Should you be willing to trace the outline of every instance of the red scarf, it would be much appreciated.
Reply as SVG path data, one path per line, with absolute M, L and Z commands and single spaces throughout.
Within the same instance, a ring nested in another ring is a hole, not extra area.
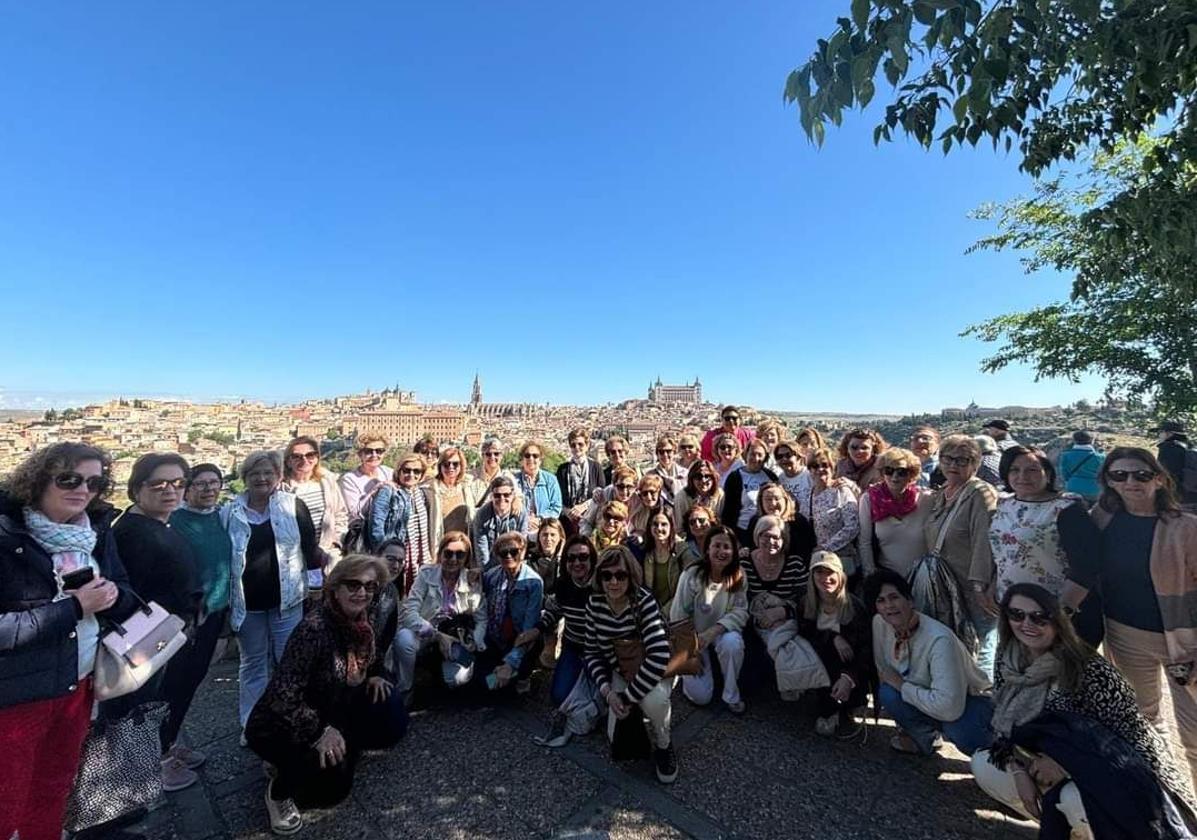
M 900 519 L 908 515 L 916 509 L 918 501 L 918 492 L 914 484 L 907 487 L 900 498 L 895 499 L 885 482 L 879 482 L 867 488 L 872 520 L 876 523 L 892 516 Z
M 353 621 L 342 612 L 330 590 L 325 596 L 324 611 L 339 641 L 344 647 L 346 659 L 346 678 L 349 686 L 354 687 L 360 684 L 365 678 L 375 656 L 375 643 L 374 632 L 369 620 L 370 608 L 366 609 L 357 621 Z

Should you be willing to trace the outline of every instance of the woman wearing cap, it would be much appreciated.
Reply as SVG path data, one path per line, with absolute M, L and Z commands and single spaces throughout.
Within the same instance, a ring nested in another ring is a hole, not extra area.
M 725 497 L 721 520 L 726 525 L 736 530 L 738 539 L 744 545 L 750 540 L 750 524 L 757 512 L 757 497 L 763 484 L 777 481 L 777 475 L 764 465 L 771 451 L 760 438 L 750 441 L 745 450 L 745 463 L 728 474 L 722 483 Z
M 280 488 L 296 494 L 304 502 L 308 509 L 319 537 L 319 544 L 329 558 L 330 566 L 335 564 L 341 557 L 341 539 L 348 529 L 349 519 L 344 497 L 337 485 L 337 474 L 322 467 L 318 442 L 310 436 L 299 436 L 290 441 L 284 451 L 284 480 Z
M 350 524 L 364 517 L 366 508 L 375 490 L 392 479 L 392 471 L 382 463 L 390 443 L 381 435 L 367 432 L 359 435 L 356 441 L 356 448 L 359 459 L 359 465 L 356 469 L 342 474 L 337 482 L 344 500 L 347 517 Z
M 678 763 L 671 737 L 671 694 L 675 679 L 665 676 L 671 653 L 665 622 L 653 595 L 643 587 L 641 567 L 626 546 L 616 546 L 600 552 L 592 593 L 587 605 L 585 629 L 585 656 L 587 671 L 608 707 L 608 737 L 613 738 L 617 721 L 634 714 L 647 718 L 654 748 L 653 759 L 658 780 L 666 785 L 675 781 L 678 773 Z M 637 640 L 642 653 L 638 668 L 623 674 L 616 652 L 616 641 Z
M 717 474 L 709 462 L 698 460 L 689 467 L 684 488 L 675 496 L 674 505 L 675 530 L 679 532 L 685 531 L 686 513 L 693 505 L 701 505 L 714 512 L 716 519 L 721 512 L 724 498 L 723 490 L 719 487 Z
M 847 590 L 847 579 L 841 561 L 835 553 L 819 551 L 812 557 L 807 588 L 798 617 L 798 630 L 811 644 L 827 672 L 830 686 L 814 690 L 818 709 L 815 729 L 819 735 L 851 738 L 862 730 L 852 711 L 865 705 L 872 674 L 870 616 L 861 601 Z
M 436 554 L 436 563 L 421 567 L 407 598 L 395 647 L 397 667 L 397 689 L 405 694 L 412 689 L 417 658 L 420 654 L 434 656 L 442 662 L 441 674 L 446 687 L 459 688 L 472 680 L 474 655 L 486 649 L 486 600 L 469 538 L 462 532 L 450 532 L 443 535 Z
M 879 455 L 887 449 L 888 445 L 882 436 L 874 430 L 858 428 L 845 433 L 838 446 L 839 461 L 835 465 L 835 477 L 847 478 L 863 491 L 873 484 L 880 481 L 882 477 L 876 462 Z
M 823 449 L 811 454 L 807 464 L 810 477 L 809 489 L 798 499 L 798 512 L 814 526 L 818 549 L 837 553 L 851 577 L 857 571 L 855 542 L 859 533 L 859 519 L 858 498 L 861 491 L 851 479 L 834 475 L 834 456 L 829 450 Z
M 744 659 L 743 631 L 749 619 L 747 589 L 734 537 L 725 526 L 718 526 L 709 533 L 705 543 L 703 560 L 682 573 L 669 612 L 670 622 L 690 619 L 697 634 L 703 666 L 701 674 L 683 676 L 682 685 L 684 696 L 697 705 L 708 705 L 713 698 L 715 684 L 711 658 L 712 654 L 718 659 L 723 680 L 722 700 L 733 714 L 744 714 L 745 708 L 738 686 L 740 672 Z
M 878 457 L 878 464 L 883 480 L 869 487 L 859 501 L 860 537 L 858 543 L 863 574 L 870 575 L 879 565 L 907 576 L 927 550 L 924 523 L 928 513 L 931 491 L 918 486 L 923 464 L 912 451 L 900 448 L 891 448 Z
M 1193 699 L 1197 677 L 1197 621 L 1190 610 L 1179 607 L 1197 599 L 1197 516 L 1181 511 L 1170 475 L 1150 451 L 1134 447 L 1117 447 L 1108 454 L 1099 477 L 1103 492 L 1091 515 L 1101 532 L 1099 552 L 1069 558 L 1068 579 L 1062 599 L 1069 609 L 1084 608 L 1082 601 L 1091 589 L 1101 591 L 1105 620 L 1105 651 L 1134 688 L 1141 713 L 1162 730 L 1160 666 L 1164 666 L 1180 737 L 1191 771 L 1197 780 L 1197 700 Z

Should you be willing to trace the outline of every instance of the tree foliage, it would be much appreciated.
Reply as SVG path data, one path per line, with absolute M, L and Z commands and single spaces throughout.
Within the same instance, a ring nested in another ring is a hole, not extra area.
M 996 353 L 983 361 L 983 370 L 995 371 L 1013 362 L 1031 363 L 1039 377 L 1062 377 L 1075 381 L 1084 372 L 1100 373 L 1107 379 L 1109 395 L 1128 399 L 1133 404 L 1151 401 L 1161 413 L 1190 414 L 1197 410 L 1197 291 L 1184 275 L 1197 263 L 1197 239 L 1191 236 L 1175 245 L 1178 261 L 1160 260 L 1155 250 L 1156 229 L 1129 227 L 1115 236 L 1095 221 L 1092 208 L 1109 205 L 1112 195 L 1133 195 L 1159 173 L 1154 152 L 1160 141 L 1145 139 L 1119 145 L 1113 154 L 1096 154 L 1091 172 L 1079 179 L 1063 175 L 1036 183 L 1033 197 L 980 208 L 976 217 L 996 221 L 998 232 L 977 242 L 971 250 L 1019 250 L 1028 273 L 1047 268 L 1073 275 L 1071 299 L 1025 312 L 1003 315 L 971 327 L 963 333 L 1001 344 Z M 1174 171 L 1167 189 L 1177 195 L 1197 189 L 1197 168 L 1190 164 Z
M 1175 191 L 1186 162 L 1197 158 L 1197 0 L 990 0 L 850 0 L 850 17 L 840 18 L 832 36 L 819 40 L 811 59 L 790 74 L 785 86 L 784 100 L 798 105 L 802 129 L 821 146 L 827 124 L 840 125 L 844 110 L 870 103 L 879 75 L 898 89 L 874 132 L 874 141 L 890 140 L 899 128 L 927 148 L 938 142 L 945 153 L 956 146 L 989 138 L 995 147 L 1019 148 L 1021 170 L 1038 177 L 1056 162 L 1073 160 L 1095 148 L 1112 155 L 1118 143 L 1155 130 L 1160 138 L 1151 151 L 1153 162 L 1127 193 L 1106 194 L 1106 203 L 1089 206 L 1090 222 L 1114 239 L 1139 240 L 1146 225 L 1155 260 L 1175 266 L 1190 250 L 1178 241 L 1197 237 L 1197 195 Z M 1180 280 L 1193 286 L 1192 276 Z

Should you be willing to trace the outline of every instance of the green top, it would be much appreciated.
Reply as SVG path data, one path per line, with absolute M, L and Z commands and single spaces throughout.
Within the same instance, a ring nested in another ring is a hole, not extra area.
M 185 538 L 192 547 L 196 560 L 197 571 L 203 590 L 204 611 L 206 615 L 225 609 L 229 605 L 232 548 L 231 541 L 216 510 L 209 513 L 200 513 L 180 507 L 171 514 L 170 523 L 173 529 Z

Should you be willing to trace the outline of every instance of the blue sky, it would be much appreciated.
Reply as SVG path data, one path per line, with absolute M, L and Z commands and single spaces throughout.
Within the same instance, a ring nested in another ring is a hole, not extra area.
M 956 336 L 968 323 L 1066 295 L 1064 278 L 1024 276 L 1013 255 L 962 255 L 989 228 L 965 216 L 976 205 L 1027 191 L 1015 159 L 987 148 L 941 156 L 903 140 L 874 149 L 870 133 L 887 91 L 814 149 L 780 96 L 785 78 L 847 9 L 847 0 L 797 3 L 235 3 L 6 4 L 0 22 L 0 349 L 21 359 L 0 377 L 9 392 L 172 393 L 203 397 L 239 394 L 274 400 L 345 393 L 398 381 L 425 400 L 465 400 L 476 368 L 494 401 L 606 402 L 642 394 L 649 379 L 702 380 L 711 399 L 801 410 L 913 411 L 969 402 L 1047 404 L 1100 395 L 1101 383 L 1035 382 L 1027 369 L 983 376 L 977 367 L 987 348 Z

